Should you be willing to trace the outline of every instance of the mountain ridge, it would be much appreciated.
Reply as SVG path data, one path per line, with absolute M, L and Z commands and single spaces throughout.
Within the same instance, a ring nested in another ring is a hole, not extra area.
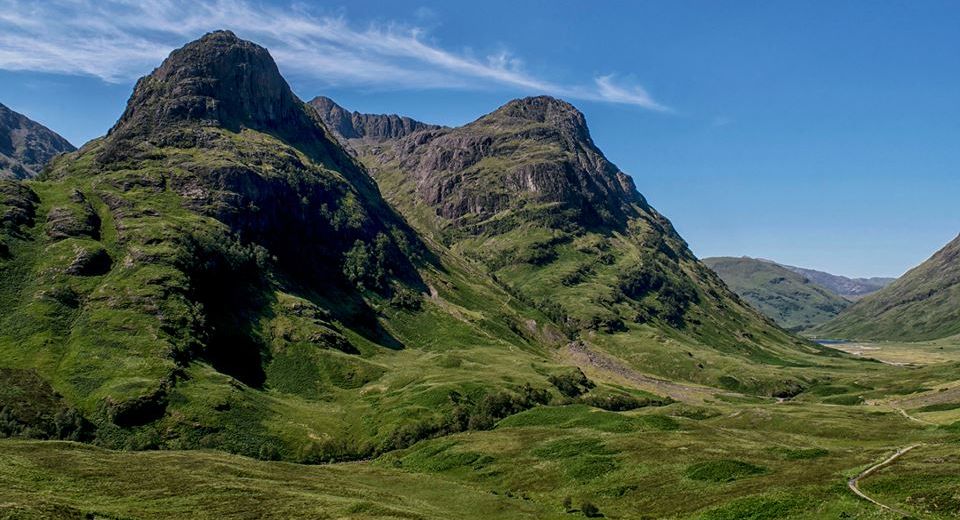
M 24 179 L 37 177 L 50 160 L 59 154 L 74 151 L 75 147 L 65 139 L 48 128 L 0 104 L 0 179 L 5 178 Z
M 714 273 L 699 262 L 668 220 L 657 212 L 637 190 L 632 178 L 608 161 L 592 140 L 583 114 L 569 103 L 545 95 L 514 100 L 462 127 L 418 131 L 398 139 L 371 143 L 358 139 L 347 139 L 380 186 L 383 195 L 419 230 L 485 266 L 506 289 L 562 323 L 570 335 L 590 335 L 594 344 L 614 350 L 637 348 L 637 338 L 644 338 L 635 358 L 651 360 L 645 368 L 668 362 L 672 355 L 646 343 L 648 334 L 666 334 L 696 344 L 711 358 L 736 352 L 735 357 L 762 359 L 768 347 L 789 358 L 798 352 L 814 352 L 809 345 L 786 334 L 728 290 Z M 689 358 L 677 361 L 685 377 L 708 384 L 710 378 Z M 745 341 L 731 330 L 750 330 L 751 339 Z M 792 353 L 779 350 L 778 344 L 798 349 Z
M 818 285 L 842 297 L 854 301 L 880 290 L 897 279 L 892 277 L 859 277 L 853 278 L 817 270 L 782 264 L 777 264 L 808 278 Z
M 368 138 L 374 140 L 397 139 L 421 130 L 434 130 L 443 128 L 443 126 L 424 123 L 408 117 L 394 114 L 366 114 L 355 111 L 349 112 L 329 98 L 322 96 L 318 96 L 307 103 L 317 111 L 321 118 L 335 134 L 343 140 Z

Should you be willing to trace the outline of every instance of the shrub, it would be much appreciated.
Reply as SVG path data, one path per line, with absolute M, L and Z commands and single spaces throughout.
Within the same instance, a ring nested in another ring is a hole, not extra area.
M 584 501 L 581 506 L 581 510 L 586 517 L 590 518 L 603 517 L 598 507 L 592 503 L 588 501 Z
M 649 406 L 663 406 L 667 401 L 647 398 L 640 398 L 624 394 L 609 394 L 605 395 L 585 395 L 580 398 L 580 402 L 593 407 L 615 412 L 622 411 L 627 411 Z
M 686 469 L 685 473 L 687 477 L 693 480 L 712 482 L 729 482 L 742 478 L 761 474 L 767 471 L 763 468 L 746 462 L 736 460 L 724 459 L 720 460 L 710 461 L 693 464 Z
M 380 451 L 388 451 L 408 447 L 422 440 L 469 430 L 485 430 L 493 428 L 498 421 L 506 417 L 549 402 L 551 394 L 546 390 L 532 387 L 528 382 L 515 393 L 501 391 L 484 395 L 478 399 L 474 400 L 455 391 L 450 392 L 448 398 L 452 407 L 446 415 L 438 416 L 412 423 L 407 423 L 393 431 L 381 444 Z
M 550 376 L 547 380 L 563 395 L 569 398 L 575 398 L 589 391 L 597 385 L 587 378 L 579 368 L 575 368 L 570 371 L 561 374 Z
M 390 306 L 400 309 L 416 311 L 422 307 L 422 298 L 420 294 L 403 285 L 397 284 L 393 284 L 393 293 L 390 302 Z

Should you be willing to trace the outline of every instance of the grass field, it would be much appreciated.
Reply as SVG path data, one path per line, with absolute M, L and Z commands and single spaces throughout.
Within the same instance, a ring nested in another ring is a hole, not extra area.
M 0 440 L 0 518 L 185 518 L 572 518 L 583 517 L 584 503 L 593 505 L 608 518 L 897 518 L 848 492 L 846 480 L 907 443 L 924 443 L 924 448 L 864 481 L 861 488 L 893 503 L 935 513 L 931 518 L 949 518 L 960 476 L 956 470 L 960 430 L 917 423 L 896 412 L 867 406 L 796 402 L 749 404 L 714 400 L 697 406 L 679 403 L 627 412 L 610 412 L 583 405 L 539 407 L 504 419 L 491 431 L 461 433 L 416 444 L 369 461 L 313 466 L 261 461 L 214 451 L 111 451 L 75 443 Z
M 952 337 L 939 340 L 920 342 L 898 342 L 894 341 L 882 342 L 860 342 L 838 343 L 830 346 L 857 356 L 875 359 L 886 363 L 895 364 L 926 365 L 934 363 L 953 362 L 960 362 L 960 337 Z

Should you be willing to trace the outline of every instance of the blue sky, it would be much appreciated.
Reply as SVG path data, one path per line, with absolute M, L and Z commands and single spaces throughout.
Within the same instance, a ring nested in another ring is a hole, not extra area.
M 955 2 L 871 1 L 750 2 L 676 1 L 646 2 L 501 1 L 467 2 L 259 2 L 254 0 L 158 1 L 147 3 L 82 0 L 34 2 L 0 0 L 0 101 L 55 129 L 77 145 L 106 132 L 122 111 L 136 78 L 150 72 L 170 50 L 212 29 L 228 28 L 269 48 L 296 92 L 306 100 L 321 93 L 359 111 L 404 113 L 428 122 L 461 125 L 518 96 L 546 93 L 570 100 L 585 113 L 595 141 L 609 158 L 634 177 L 641 192 L 673 222 L 698 256 L 748 255 L 855 276 L 900 275 L 960 233 L 960 4 Z

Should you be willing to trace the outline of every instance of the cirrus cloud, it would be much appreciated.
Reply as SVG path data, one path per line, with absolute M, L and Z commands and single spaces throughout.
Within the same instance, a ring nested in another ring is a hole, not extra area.
M 615 84 L 613 75 L 601 75 L 584 84 L 566 84 L 546 80 L 524 71 L 521 60 L 505 51 L 481 58 L 443 48 L 431 40 L 425 29 L 396 23 L 374 24 L 358 28 L 343 17 L 319 14 L 306 5 L 292 3 L 281 7 L 253 3 L 248 0 L 155 0 L 147 3 L 128 0 L 54 0 L 50 1 L 0 0 L 0 69 L 96 76 L 110 83 L 128 82 L 146 73 L 176 47 L 210 30 L 226 28 L 268 47 L 282 69 L 333 86 L 354 86 L 401 89 L 469 89 L 507 87 L 529 93 L 542 93 L 577 99 L 624 104 L 661 112 L 671 111 L 638 85 Z

